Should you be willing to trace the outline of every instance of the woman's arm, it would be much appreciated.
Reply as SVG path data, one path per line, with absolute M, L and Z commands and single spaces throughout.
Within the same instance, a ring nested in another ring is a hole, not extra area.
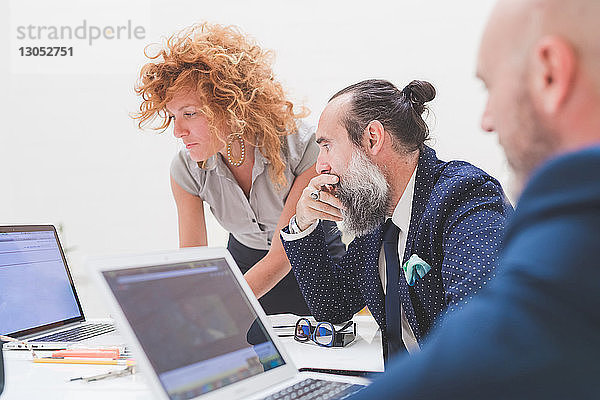
M 192 195 L 186 191 L 171 178 L 171 188 L 176 205 L 178 214 L 179 242 L 180 247 L 207 246 L 207 236 L 205 219 L 204 215 L 203 200 L 198 196 Z
M 245 278 L 258 299 L 274 287 L 279 281 L 287 275 L 291 268 L 280 239 L 280 235 L 279 231 L 288 225 L 290 219 L 295 213 L 297 203 L 301 195 L 303 190 L 308 184 L 311 179 L 317 175 L 315 166 L 313 165 L 295 178 L 289 193 L 277 225 L 272 241 L 272 245 L 266 256 L 245 273 Z

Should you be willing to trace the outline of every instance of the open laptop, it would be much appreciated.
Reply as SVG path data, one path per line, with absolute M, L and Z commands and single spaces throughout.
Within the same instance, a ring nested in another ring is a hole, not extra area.
M 337 376 L 298 371 L 271 327 L 265 314 L 227 250 L 218 248 L 190 248 L 167 252 L 134 256 L 88 259 L 88 266 L 95 271 L 104 292 L 108 293 L 117 325 L 132 347 L 136 358 L 147 375 L 158 398 L 176 400 L 194 399 L 287 398 L 300 399 L 311 392 L 314 397 L 337 399 L 343 398 L 363 388 L 368 381 L 363 378 Z
M 22 225 L 18 226 L 0 226 L 0 334 L 27 341 L 36 349 L 58 349 L 65 348 L 75 343 L 93 346 L 98 345 L 123 345 L 122 337 L 114 332 L 114 324 L 110 321 L 86 321 L 56 230 L 53 225 Z M 5 349 L 26 348 L 22 343 L 10 342 L 3 345 Z

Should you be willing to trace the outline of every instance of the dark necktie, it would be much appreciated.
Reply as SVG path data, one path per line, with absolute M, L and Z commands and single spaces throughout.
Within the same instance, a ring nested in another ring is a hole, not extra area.
M 402 340 L 400 320 L 400 303 L 398 279 L 399 272 L 398 238 L 400 230 L 389 218 L 384 225 L 384 232 L 383 241 L 386 264 L 386 287 L 385 304 L 386 326 L 387 358 L 389 359 L 404 348 Z

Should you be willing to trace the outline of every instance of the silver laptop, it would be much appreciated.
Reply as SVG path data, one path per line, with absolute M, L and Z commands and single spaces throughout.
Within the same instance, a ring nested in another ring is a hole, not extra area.
M 63 349 L 75 343 L 93 346 L 98 345 L 123 345 L 122 336 L 115 333 L 114 325 L 111 320 L 97 321 L 86 321 L 56 230 L 53 225 L 21 225 L 19 226 L 0 226 L 0 334 L 27 341 L 36 349 Z M 4 349 L 26 348 L 22 343 L 10 342 L 4 344 Z
M 265 314 L 227 250 L 218 248 L 189 248 L 169 252 L 141 255 L 90 259 L 87 264 L 95 271 L 104 292 L 108 294 L 116 322 L 127 341 L 133 348 L 134 355 L 150 382 L 157 398 L 174 400 L 197 399 L 279 398 L 300 399 L 310 395 L 314 398 L 339 399 L 361 390 L 368 381 L 363 378 L 337 376 L 298 371 L 271 327 Z

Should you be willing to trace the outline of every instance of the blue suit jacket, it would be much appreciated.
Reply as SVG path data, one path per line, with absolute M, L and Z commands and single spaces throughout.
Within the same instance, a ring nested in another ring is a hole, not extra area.
M 533 176 L 523 193 L 508 229 L 500 263 L 501 274 L 463 310 L 448 316 L 443 327 L 431 335 L 428 345 L 421 353 L 412 357 L 398 357 L 384 377 L 362 392 L 356 399 L 386 398 L 411 399 L 435 398 L 456 399 L 538 399 L 600 399 L 600 147 L 595 147 L 553 160 Z
M 448 308 L 459 308 L 493 276 L 505 219 L 512 209 L 506 200 L 499 183 L 483 171 L 465 162 L 455 161 L 441 162 L 430 147 L 425 147 L 421 152 L 418 163 L 411 217 L 405 252 L 401 258 L 403 263 L 415 253 L 432 267 L 431 271 L 410 288 L 401 270 L 399 279 L 400 285 L 398 296 L 417 340 L 421 342 L 440 314 Z M 314 232 L 304 238 L 288 242 L 282 241 L 303 294 L 315 318 L 335 322 L 347 321 L 366 304 L 382 329 L 385 338 L 385 299 L 378 271 L 378 262 L 383 236 L 381 225 L 374 233 L 356 238 L 349 246 L 346 254 L 336 265 L 328 256 L 323 237 L 323 229 L 319 226 Z

